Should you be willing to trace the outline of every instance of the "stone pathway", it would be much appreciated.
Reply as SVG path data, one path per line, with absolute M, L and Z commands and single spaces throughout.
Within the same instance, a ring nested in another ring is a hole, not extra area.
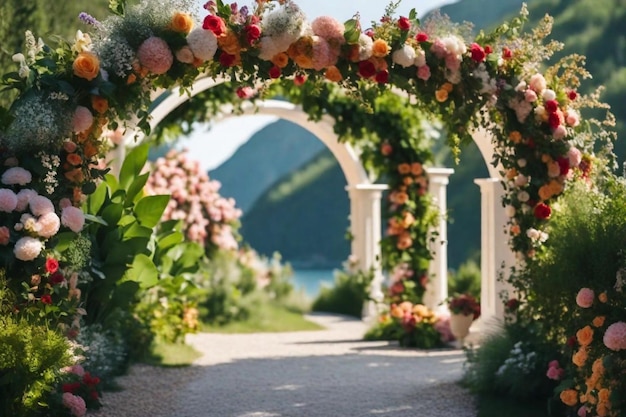
M 366 328 L 361 321 L 334 315 L 310 315 L 310 319 L 326 327 L 323 331 L 241 335 L 207 334 L 190 335 L 188 342 L 204 354 L 195 365 L 187 370 L 163 370 L 159 373 L 148 367 L 135 368 L 132 374 L 119 382 L 128 389 L 120 393 L 107 395 L 107 407 L 96 415 L 104 417 L 360 417 L 372 416 L 393 417 L 474 417 L 476 413 L 473 397 L 458 385 L 465 356 L 461 350 L 446 349 L 427 352 L 400 348 L 387 342 L 366 342 L 361 340 Z M 154 384 L 167 388 L 160 394 L 149 387 Z M 146 406 L 141 398 L 149 392 L 154 393 Z M 127 396 L 125 401 L 134 403 L 132 407 L 125 405 L 121 395 Z

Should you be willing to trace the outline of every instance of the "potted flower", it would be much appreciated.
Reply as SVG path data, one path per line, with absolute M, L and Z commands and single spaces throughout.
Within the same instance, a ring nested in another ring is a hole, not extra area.
M 448 299 L 448 307 L 451 314 L 450 319 L 450 326 L 451 332 L 458 342 L 459 346 L 463 346 L 463 341 L 469 333 L 469 330 L 473 321 L 480 317 L 480 303 L 471 294 L 461 294 Z

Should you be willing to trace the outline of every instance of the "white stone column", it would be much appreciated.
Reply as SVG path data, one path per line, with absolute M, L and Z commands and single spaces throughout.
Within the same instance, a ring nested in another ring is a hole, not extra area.
M 359 270 L 367 271 L 374 267 L 374 279 L 371 286 L 370 297 L 377 301 L 368 303 L 364 308 L 363 315 L 364 321 L 373 318 L 378 314 L 377 302 L 382 302 L 384 295 L 382 291 L 382 285 L 384 280 L 381 263 L 381 250 L 380 246 L 382 225 L 381 224 L 381 204 L 382 192 L 387 189 L 387 185 L 377 184 L 358 184 L 352 187 L 347 187 L 350 199 L 351 212 L 350 213 L 352 241 L 351 243 L 352 255 L 356 256 Z
M 504 190 L 499 178 L 475 179 L 474 181 L 481 189 L 481 317 L 480 321 L 488 327 L 495 321 L 500 321 L 504 316 L 504 306 L 500 296 L 502 291 L 511 289 L 510 285 L 497 278 L 501 273 L 507 276 L 515 258 L 508 244 L 508 239 L 505 233 L 507 219 L 501 201 Z
M 448 168 L 427 168 L 426 171 L 428 175 L 429 183 L 429 192 L 438 208 L 439 214 L 439 222 L 435 230 L 438 234 L 430 249 L 434 255 L 429 267 L 429 279 L 423 301 L 426 306 L 439 312 L 447 311 L 447 307 L 442 303 L 448 296 L 448 267 L 447 248 L 448 242 L 446 213 L 447 215 L 447 186 L 449 183 L 449 176 L 453 174 L 455 170 Z

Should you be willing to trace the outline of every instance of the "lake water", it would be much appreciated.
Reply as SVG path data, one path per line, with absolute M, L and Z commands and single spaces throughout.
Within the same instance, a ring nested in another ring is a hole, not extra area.
M 293 275 L 293 279 L 294 287 L 298 290 L 302 289 L 310 299 L 314 299 L 319 293 L 322 285 L 332 286 L 334 282 L 334 270 L 305 270 L 301 269 L 295 270 L 294 268 Z

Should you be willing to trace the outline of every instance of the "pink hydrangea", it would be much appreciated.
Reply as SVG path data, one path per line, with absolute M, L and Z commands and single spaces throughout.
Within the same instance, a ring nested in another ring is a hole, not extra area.
M 626 323 L 622 322 L 617 322 L 610 325 L 607 329 L 604 335 L 603 340 L 605 346 L 609 349 L 616 351 L 622 350 L 626 349 Z
M 67 227 L 74 232 L 77 233 L 81 231 L 84 225 L 85 221 L 84 213 L 78 208 L 72 206 L 68 206 L 62 210 L 61 221 L 62 224 Z
M 10 230 L 5 226 L 1 226 L 0 229 L 0 245 L 5 246 L 9 243 L 10 239 Z
M 27 236 L 19 239 L 16 243 L 14 249 L 14 253 L 17 259 L 24 261 L 31 261 L 38 257 L 41 252 L 43 248 L 42 242 L 38 239 Z
M 594 299 L 594 291 L 588 288 L 582 288 L 578 293 L 576 297 L 576 302 L 579 307 L 584 308 L 588 308 L 592 306 Z
M 6 185 L 24 185 L 30 183 L 32 180 L 32 176 L 30 172 L 23 168 L 19 167 L 11 167 L 3 173 L 1 180 L 2 183 Z
M 52 212 L 40 216 L 36 223 L 38 235 L 45 238 L 49 238 L 55 235 L 59 231 L 60 225 L 60 220 L 56 213 Z
M 0 189 L 0 212 L 5 212 L 9 213 L 15 210 L 17 206 L 18 200 L 17 196 L 12 190 L 6 189 Z
M 150 72 L 156 74 L 165 74 L 172 66 L 174 57 L 167 43 L 163 39 L 153 36 L 145 40 L 139 47 L 137 54 L 140 64 Z
M 64 406 L 70 409 L 70 412 L 76 417 L 81 417 L 85 416 L 86 412 L 86 406 L 85 402 L 82 397 L 73 394 L 69 392 L 65 392 L 62 397 L 62 401 Z
M 94 121 L 93 115 L 89 109 L 83 106 L 77 106 L 77 108 L 75 109 L 72 121 L 72 131 L 75 133 L 81 133 L 86 131 L 93 125 Z
M 345 28 L 344 24 L 329 16 L 321 16 L 312 21 L 311 27 L 316 36 L 319 36 L 338 45 L 332 45 L 337 46 L 345 43 L 344 32 L 345 32 Z
M 326 39 L 319 37 L 314 40 L 312 48 L 312 56 L 313 66 L 315 70 L 319 71 L 323 69 L 336 63 L 337 57 L 336 53 L 332 49 L 330 45 Z
M 50 213 L 54 212 L 54 206 L 52 202 L 48 198 L 44 196 L 36 195 L 31 198 L 29 203 L 30 205 L 30 209 L 33 214 L 37 216 L 41 216 Z
M 582 154 L 580 150 L 575 147 L 571 146 L 567 153 L 567 156 L 569 160 L 570 167 L 578 167 L 580 164 L 582 160 Z
M 17 202 L 16 211 L 22 212 L 26 210 L 29 205 L 31 199 L 38 195 L 36 191 L 31 189 L 21 189 L 17 194 L 18 204 Z

